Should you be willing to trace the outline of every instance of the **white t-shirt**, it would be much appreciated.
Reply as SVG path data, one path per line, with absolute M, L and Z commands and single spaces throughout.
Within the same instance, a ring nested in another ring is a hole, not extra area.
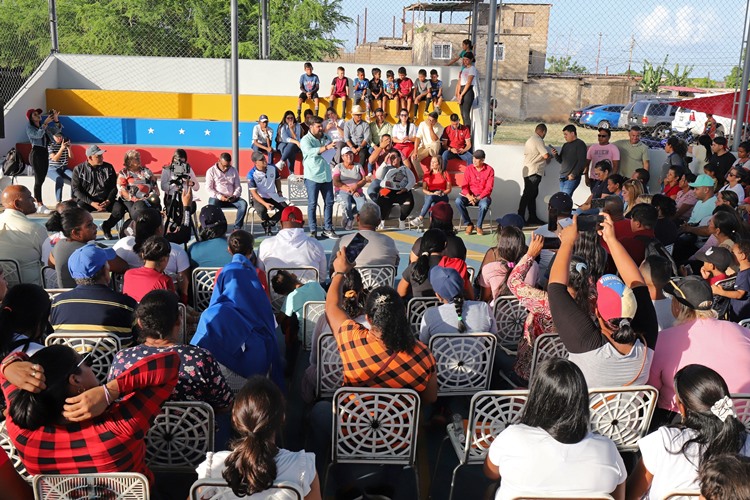
M 135 236 L 129 236 L 119 240 L 113 247 L 117 255 L 123 259 L 131 267 L 136 268 L 143 267 L 144 263 L 138 255 L 133 249 L 135 242 Z M 179 245 L 170 242 L 171 250 L 168 263 L 164 273 L 172 275 L 184 271 L 190 267 L 190 261 L 187 252 Z
M 324 134 L 328 136 L 333 143 L 340 142 L 344 142 L 343 135 L 344 120 L 340 119 L 335 122 L 336 126 L 334 124 L 330 119 L 326 119 L 322 124 Z
M 699 448 L 695 445 L 690 446 L 684 455 L 681 451 L 683 444 L 697 434 L 691 429 L 682 430 L 670 427 L 660 427 L 658 430 L 642 438 L 638 442 L 644 466 L 654 477 L 649 491 L 644 498 L 660 500 L 673 490 L 699 490 L 698 480 Z M 750 437 L 747 437 L 743 448 L 740 453 L 746 456 L 750 455 Z
M 304 496 L 310 493 L 312 484 L 316 476 L 315 461 L 315 454 L 303 451 L 296 452 L 280 449 L 275 458 L 277 469 L 276 483 L 291 483 L 301 488 Z M 231 451 L 221 451 L 215 453 L 211 452 L 207 453 L 206 460 L 196 468 L 198 479 L 222 479 L 222 473 L 225 467 L 224 463 Z M 243 500 L 258 500 L 262 499 L 273 500 L 284 500 L 296 498 L 292 492 L 282 490 L 268 497 L 265 493 L 258 493 L 250 496 L 242 497 Z M 240 499 L 230 491 L 220 497 L 224 500 Z
M 400 122 L 393 126 L 392 131 L 392 138 L 402 140 L 408 137 L 416 137 L 418 129 L 418 126 L 413 123 L 404 124 Z M 408 126 L 408 133 L 407 130 L 407 124 Z
M 653 300 L 652 301 L 656 312 L 659 329 L 660 331 L 674 326 L 675 319 L 671 309 L 672 299 L 668 298 L 663 298 L 665 299 Z
M 478 75 L 477 70 L 475 65 L 468 67 L 463 67 L 459 74 L 460 86 L 463 86 L 467 84 L 469 76 L 473 76 L 472 85 L 477 84 L 477 79 Z
M 739 183 L 732 187 L 728 184 L 725 184 L 718 192 L 727 191 L 734 191 L 737 195 L 740 203 L 742 203 L 745 198 L 745 192 L 742 186 Z
M 577 494 L 610 493 L 626 480 L 627 474 L 626 469 L 614 443 L 608 438 L 590 432 L 580 443 L 566 444 L 558 442 L 543 429 L 519 424 L 514 424 L 502 431 L 492 443 L 488 455 L 490 461 L 498 467 L 502 477 L 501 485 L 496 494 L 495 500 L 513 499 L 519 494 L 531 492 L 538 494 L 550 493 L 572 495 Z

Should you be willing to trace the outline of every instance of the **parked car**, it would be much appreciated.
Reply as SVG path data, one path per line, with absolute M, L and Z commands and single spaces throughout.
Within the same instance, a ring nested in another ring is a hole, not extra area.
M 634 101 L 625 105 L 620 114 L 619 120 L 618 121 L 617 128 L 622 129 L 627 129 L 630 127 L 629 122 L 629 116 L 635 101 Z
M 659 99 L 637 100 L 631 110 L 628 120 L 629 126 L 638 125 L 645 131 L 655 137 L 660 138 L 666 137 L 670 134 L 672 126 L 672 122 L 679 106 L 668 103 L 673 99 L 667 100 Z
M 576 109 L 572 110 L 569 116 L 569 121 L 575 123 L 579 123 L 579 120 L 583 112 L 592 109 L 596 107 L 601 106 L 600 104 L 593 104 L 580 109 Z
M 600 106 L 585 111 L 580 115 L 579 123 L 585 127 L 589 127 L 611 129 L 617 128 L 621 111 L 626 106 L 622 105 L 609 104 Z
M 691 110 L 687 108 L 679 107 L 672 123 L 672 128 L 680 132 L 690 129 L 693 134 L 697 136 L 703 133 L 704 128 L 707 117 L 705 113 Z M 717 135 L 722 136 L 732 134 L 732 121 L 730 118 L 714 115 L 714 118 L 718 123 Z

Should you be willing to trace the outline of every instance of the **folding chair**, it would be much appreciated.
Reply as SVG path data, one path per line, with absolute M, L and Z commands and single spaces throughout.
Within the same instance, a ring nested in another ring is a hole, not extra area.
M 554 333 L 546 333 L 539 336 L 535 341 L 533 346 L 532 363 L 530 369 L 530 373 L 529 380 L 531 380 L 537 366 L 544 360 L 554 358 L 568 358 L 569 354 L 567 349 L 562 342 L 558 334 Z
M 750 394 L 732 394 L 731 397 L 733 401 L 737 415 L 737 417 L 745 426 L 749 433 L 750 431 Z
M 395 282 L 396 274 L 396 266 L 360 266 L 355 268 L 358 270 L 362 278 L 363 286 L 364 290 L 371 290 L 380 286 L 386 286 L 393 287 Z
M 589 395 L 591 410 L 590 426 L 592 431 L 609 438 L 615 443 L 620 452 L 631 452 L 638 451 L 637 441 L 646 435 L 655 409 L 658 392 L 653 386 L 628 386 L 624 387 L 594 388 L 589 391 Z
M 122 292 L 124 285 L 124 273 L 117 273 L 111 272 L 111 281 L 110 286 L 111 284 L 112 289 L 118 292 Z
M 418 336 L 420 329 L 422 319 L 427 309 L 431 307 L 439 305 L 440 301 L 435 297 L 414 297 L 407 303 L 407 318 L 410 326 L 415 336 Z
M 499 347 L 505 351 L 508 355 L 516 355 L 519 343 L 523 336 L 523 331 L 528 312 L 516 297 L 512 296 L 501 296 L 496 299 L 494 305 L 494 314 L 497 325 Z
M 466 205 L 467 212 L 471 210 L 476 210 L 477 213 L 474 219 L 478 218 L 479 209 L 479 205 Z M 493 221 L 491 207 L 488 207 L 485 216 L 485 221 Z M 457 228 L 459 232 L 466 227 L 463 223 L 459 215 L 459 222 Z M 490 233 L 494 232 L 494 226 L 491 222 L 490 227 Z M 470 218 L 472 213 L 469 213 Z
M 26 469 L 16 448 L 7 432 L 6 426 L 6 422 L 2 421 L 0 424 L 0 447 L 8 456 L 11 463 L 19 474 L 28 482 L 31 482 L 32 477 Z
M 191 486 L 190 493 L 190 500 L 222 500 L 235 497 L 231 489 L 223 479 L 199 479 Z M 252 496 L 261 500 L 268 500 L 280 498 L 279 494 L 284 493 L 283 499 L 298 500 L 303 500 L 304 496 L 299 486 L 289 483 L 281 482 L 283 483 L 274 483 L 272 487 L 260 493 Z
M 483 464 L 491 444 L 495 437 L 507 427 L 519 421 L 521 412 L 528 398 L 528 391 L 522 390 L 510 391 L 482 391 L 475 393 L 471 400 L 468 421 L 463 422 L 460 426 L 455 423 L 448 424 L 446 430 L 447 434 L 438 451 L 436 466 L 440 463 L 440 457 L 446 440 L 450 442 L 459 462 L 453 470 L 448 500 L 452 500 L 457 474 L 462 467 L 469 465 L 479 465 Z
M 304 182 L 304 179 L 298 177 L 296 180 L 287 180 L 288 195 L 288 201 L 290 205 L 301 206 L 308 206 L 308 195 L 307 188 Z M 318 216 L 323 217 L 323 212 L 316 198 L 316 213 Z
M 206 453 L 214 450 L 214 414 L 213 409 L 207 402 L 166 402 L 152 424 L 146 435 L 146 462 L 150 469 L 171 472 L 182 472 L 193 473 L 196 467 L 205 460 Z
M 143 474 L 130 472 L 121 473 L 99 473 L 60 475 L 44 474 L 35 476 L 33 480 L 33 487 L 35 498 L 41 500 L 93 499 L 124 500 L 149 500 L 150 494 L 147 478 Z
M 121 348 L 121 343 L 119 337 L 112 333 L 103 332 L 101 333 L 54 333 L 49 335 L 45 341 L 45 346 L 60 344 L 64 344 L 74 349 L 82 356 L 91 356 L 91 367 L 98 381 L 103 384 L 107 382 L 107 375 L 115 356 Z
M 193 301 L 193 305 L 196 311 L 201 312 L 208 308 L 215 284 L 216 274 L 222 268 L 214 267 L 198 267 L 193 270 L 192 275 Z
M 438 378 L 438 396 L 472 395 L 481 390 L 489 390 L 497 340 L 495 335 L 491 333 L 457 333 L 455 334 L 437 334 L 432 336 L 429 341 L 429 349 L 435 358 Z
M 325 301 L 308 301 L 303 305 L 302 314 L 302 323 L 300 327 L 304 349 L 308 351 L 312 350 L 312 341 L 313 333 L 320 317 L 325 314 Z
M 48 294 L 51 301 L 53 299 L 59 294 L 67 292 L 72 290 L 72 288 L 45 288 L 45 290 Z
M 266 271 L 267 279 L 271 296 L 271 302 L 273 309 L 277 312 L 280 310 L 284 300 L 284 297 L 279 295 L 274 292 L 271 284 L 273 276 L 278 272 L 282 270 L 288 271 L 296 274 L 298 278 L 303 284 L 314 280 L 319 282 L 319 272 L 317 268 L 306 266 L 300 267 L 278 268 L 271 268 Z
M 52 289 L 59 288 L 59 284 L 57 278 L 56 270 L 50 266 L 46 265 L 41 268 L 41 274 L 42 284 L 45 289 Z
M 316 394 L 318 398 L 331 398 L 338 389 L 341 388 L 344 382 L 343 369 L 343 364 L 338 346 L 332 333 L 325 333 L 318 338 L 316 347 L 317 351 L 316 386 Z
M 17 260 L 13 259 L 0 259 L 0 269 L 2 269 L 4 278 L 5 278 L 8 288 L 10 288 L 22 282 L 21 277 L 20 266 Z

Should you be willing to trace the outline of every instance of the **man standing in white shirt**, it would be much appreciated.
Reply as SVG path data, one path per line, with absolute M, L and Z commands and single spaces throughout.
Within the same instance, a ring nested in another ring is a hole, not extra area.
M 536 126 L 534 134 L 526 141 L 524 148 L 524 161 L 523 166 L 524 190 L 520 200 L 518 214 L 525 219 L 525 213 L 527 209 L 530 217 L 524 221 L 528 225 L 540 225 L 545 224 L 537 217 L 536 208 L 536 201 L 539 189 L 539 185 L 544 175 L 546 165 L 549 161 L 551 157 L 545 145 L 544 140 L 548 129 L 544 123 L 541 123 Z
M 237 212 L 233 230 L 243 229 L 244 220 L 248 207 L 247 202 L 241 198 L 241 185 L 239 173 L 235 167 L 231 165 L 231 155 L 225 152 L 220 155 L 219 161 L 208 169 L 206 176 L 207 189 L 210 195 L 208 204 L 222 208 L 230 206 L 237 208 Z
M 262 241 L 259 248 L 258 257 L 263 264 L 265 269 L 280 268 L 313 267 L 319 270 L 319 279 L 326 279 L 326 259 L 323 247 L 317 240 L 306 235 L 303 228 L 304 222 L 301 210 L 295 206 L 289 206 L 283 209 L 281 216 L 281 229 L 277 235 Z
M 435 157 L 440 154 L 441 144 L 441 138 L 443 133 L 444 127 L 438 123 L 438 113 L 434 111 L 428 115 L 427 119 L 421 122 L 416 135 L 414 151 L 412 155 L 412 161 L 415 166 L 423 159 L 428 156 Z
M 36 212 L 37 208 L 30 191 L 26 187 L 19 185 L 10 185 L 2 191 L 2 204 L 5 209 L 0 216 L 0 259 L 12 259 L 18 262 L 20 269 L 20 282 L 41 285 L 41 265 L 42 247 L 47 235 L 42 225 L 31 220 L 26 216 Z

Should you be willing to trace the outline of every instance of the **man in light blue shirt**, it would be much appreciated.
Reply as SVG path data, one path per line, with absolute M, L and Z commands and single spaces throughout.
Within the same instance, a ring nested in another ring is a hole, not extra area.
M 328 161 L 323 157 L 324 153 L 337 147 L 323 133 L 321 117 L 314 117 L 310 126 L 309 133 L 304 136 L 300 142 L 303 157 L 304 179 L 308 197 L 308 220 L 311 236 L 317 238 L 317 230 L 316 211 L 318 192 L 322 195 L 324 202 L 324 229 L 322 236 L 327 238 L 339 239 L 333 228 L 333 208 L 334 200 L 332 178 L 332 170 Z
M 696 224 L 700 226 L 707 226 L 708 222 L 707 219 L 712 216 L 713 211 L 716 207 L 717 198 L 714 193 L 715 189 L 715 184 L 713 179 L 709 176 L 705 174 L 699 174 L 694 182 L 689 184 L 690 187 L 695 189 L 695 193 L 697 200 L 690 217 L 688 224 Z

